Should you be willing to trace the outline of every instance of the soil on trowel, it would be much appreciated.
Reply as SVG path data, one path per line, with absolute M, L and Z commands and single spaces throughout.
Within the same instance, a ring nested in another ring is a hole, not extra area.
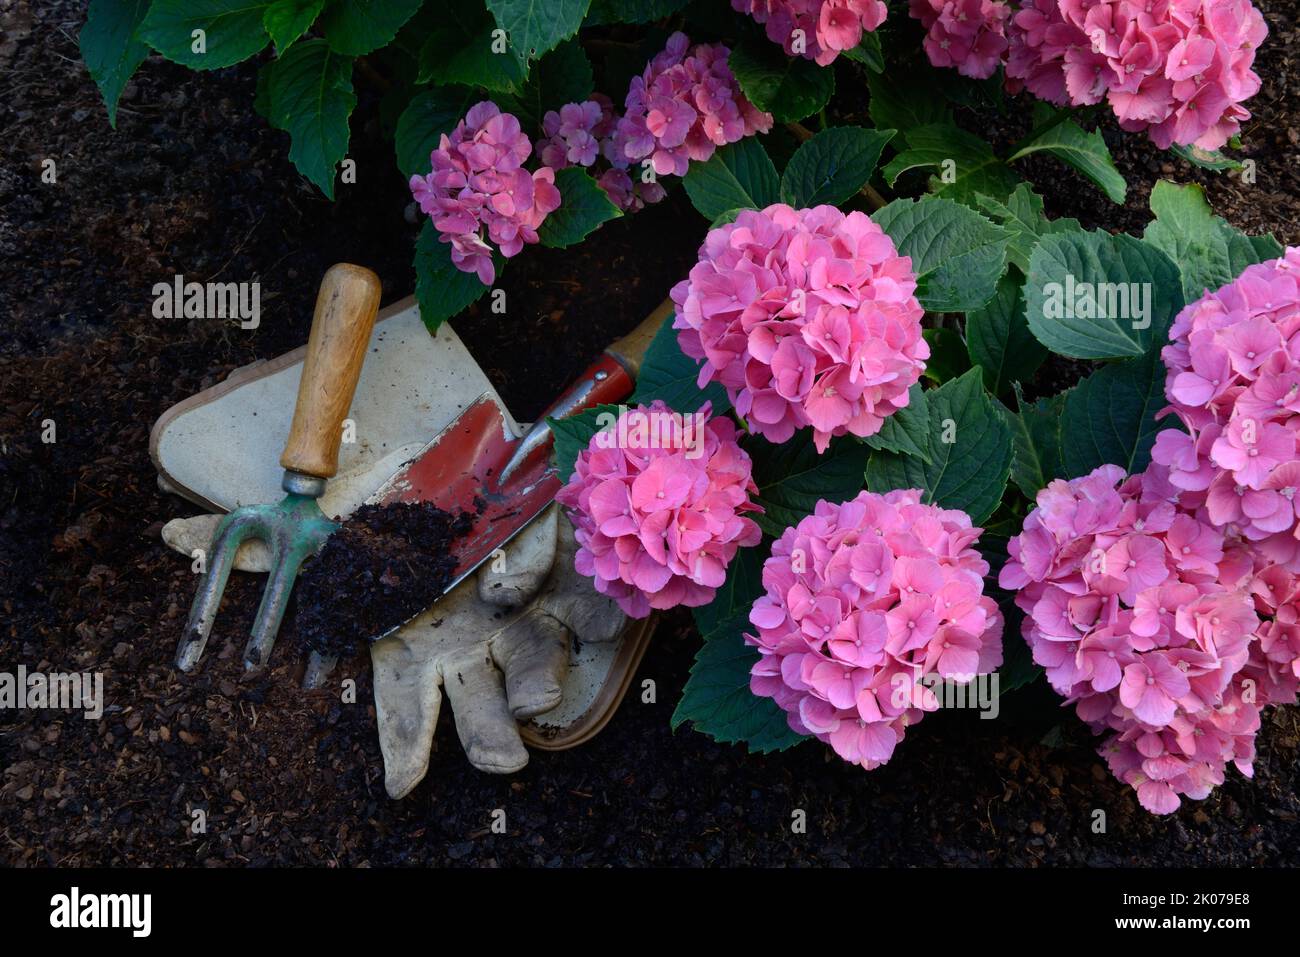
M 451 550 L 455 541 L 469 531 L 474 517 L 468 512 L 450 513 L 425 502 L 362 506 L 332 534 L 317 557 L 305 566 L 298 582 L 297 628 L 299 637 L 310 649 L 333 655 L 351 655 L 360 640 L 372 641 L 423 611 L 447 589 L 459 562 Z

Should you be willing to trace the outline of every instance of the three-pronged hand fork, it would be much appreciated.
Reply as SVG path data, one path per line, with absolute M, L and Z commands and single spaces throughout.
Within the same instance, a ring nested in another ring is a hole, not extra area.
M 338 525 L 325 516 L 316 502 L 337 470 L 342 426 L 351 404 L 377 312 L 381 290 L 379 278 L 367 268 L 338 263 L 327 272 L 320 287 L 292 423 L 280 464 L 285 468 L 281 487 L 288 493 L 279 504 L 245 506 L 232 511 L 220 522 L 213 540 L 212 551 L 176 653 L 176 667 L 187 673 L 197 665 L 206 645 L 240 543 L 251 538 L 265 540 L 272 553 L 272 568 L 243 658 L 246 671 L 260 670 L 269 658 L 295 578 L 303 562 L 317 552 Z

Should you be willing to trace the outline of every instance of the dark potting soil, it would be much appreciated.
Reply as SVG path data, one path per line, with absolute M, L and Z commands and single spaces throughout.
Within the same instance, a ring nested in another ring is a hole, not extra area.
M 453 578 L 458 562 L 452 551 L 455 541 L 470 530 L 474 516 L 466 512 L 451 514 L 427 502 L 361 506 L 327 540 L 321 551 L 305 565 L 296 584 L 296 627 L 299 638 L 308 648 L 332 655 L 351 655 L 361 643 L 375 640 L 430 606 L 444 591 Z
M 597 739 L 567 753 L 537 753 L 519 775 L 488 776 L 467 765 L 445 707 L 426 780 L 400 803 L 384 796 L 368 655 L 343 662 L 336 678 L 356 680 L 356 697 L 344 699 L 338 685 L 306 694 L 297 687 L 304 663 L 289 619 L 266 672 L 246 681 L 239 658 L 264 584 L 260 576 L 233 575 L 200 672 L 183 678 L 169 664 L 196 583 L 189 562 L 160 543 L 162 522 L 192 508 L 158 490 L 146 447 L 150 425 L 164 409 L 255 359 L 272 357 L 305 341 L 319 277 L 334 260 L 358 261 L 380 273 L 389 302 L 410 292 L 414 225 L 402 215 L 409 200 L 377 125 L 377 94 L 362 86 L 353 129 L 359 181 L 328 204 L 287 163 L 288 139 L 252 114 L 253 64 L 198 75 L 151 57 L 128 89 L 114 133 L 75 49 L 85 5 L 71 0 L 0 0 L 0 499 L 0 670 L 101 671 L 108 705 L 100 722 L 62 711 L 0 711 L 0 865 L 389 865 L 402 864 L 1059 865 L 1300 864 L 1300 720 L 1296 707 L 1266 711 L 1253 781 L 1234 772 L 1208 799 L 1155 819 L 1105 769 L 1086 730 L 1042 684 L 1008 695 L 995 722 L 962 711 L 927 716 L 887 766 L 868 773 L 846 765 L 815 744 L 759 756 L 668 725 L 700 640 L 685 612 L 662 622 L 632 684 L 654 681 L 652 702 L 632 694 Z M 506 268 L 507 315 L 478 311 L 453 323 L 520 419 L 532 417 L 611 340 L 633 328 L 687 272 L 705 227 L 676 187 L 665 204 L 612 223 L 572 252 L 529 248 Z M 1257 62 L 1265 84 L 1244 139 L 1261 173 L 1255 186 L 1193 169 L 1133 136 L 1107 136 L 1132 191 L 1118 208 L 1057 165 L 1033 172 L 1051 213 L 1113 228 L 1141 228 L 1153 177 L 1205 182 L 1213 207 L 1237 227 L 1300 242 L 1299 130 L 1295 11 L 1289 0 L 1261 3 L 1273 31 Z M 262 326 L 249 332 L 219 321 L 156 321 L 150 313 L 152 283 L 188 278 L 263 282 Z M 40 182 L 43 159 L 57 160 L 58 185 Z M 507 809 L 507 834 L 491 832 L 493 809 Z M 843 82 L 836 107 L 844 113 L 856 88 Z M 806 812 L 807 833 L 791 833 L 793 811 Z M 194 809 L 207 811 L 207 831 L 190 830 Z M 55 424 L 57 442 L 40 441 L 45 421 Z M 1094 832 L 1095 810 L 1106 811 L 1106 832 Z

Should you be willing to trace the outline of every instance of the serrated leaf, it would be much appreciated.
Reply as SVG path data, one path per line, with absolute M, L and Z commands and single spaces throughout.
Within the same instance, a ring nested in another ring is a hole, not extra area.
M 439 16 L 433 19 L 431 27 L 420 49 L 417 81 L 482 87 L 492 93 L 510 93 L 523 86 L 528 70 L 515 56 L 494 50 L 496 22 L 478 0 L 444 0 Z
M 1283 247 L 1270 235 L 1250 237 L 1236 230 L 1221 218 L 1213 214 L 1200 186 L 1196 184 L 1179 186 L 1163 180 L 1156 183 L 1151 194 L 1150 205 L 1157 218 L 1147 226 L 1143 240 L 1164 252 L 1177 266 L 1182 278 L 1182 288 L 1186 301 L 1191 302 L 1233 280 L 1249 265 L 1279 257 Z
M 591 64 L 576 39 L 564 42 L 534 65 L 527 79 L 514 95 L 507 96 L 499 100 L 502 109 L 515 115 L 520 121 L 525 131 L 535 140 L 541 134 L 544 115 L 569 103 L 584 102 L 593 93 L 594 83 Z
M 1028 382 L 1049 354 L 1032 334 L 1025 319 L 1022 284 L 1018 277 L 1008 274 L 999 281 L 996 294 L 989 302 L 967 314 L 965 331 L 967 348 L 971 362 L 982 368 L 986 387 L 995 397 L 1006 394 L 1014 382 Z
M 588 11 L 591 0 L 486 0 L 486 5 L 500 28 L 506 31 L 511 51 L 516 59 L 523 65 L 544 55 L 563 41 L 576 34 Z
M 748 208 L 761 209 L 779 200 L 779 181 L 775 167 L 757 138 L 749 137 L 718 149 L 706 163 L 691 163 L 682 183 L 694 206 L 707 220 L 712 220 L 731 210 Z
M 424 0 L 333 0 L 321 19 L 321 27 L 332 51 L 349 56 L 361 56 L 385 46 L 395 38 L 403 25 L 415 15 Z
M 105 102 L 111 128 L 115 128 L 118 102 L 127 82 L 149 53 L 149 45 L 137 37 L 137 31 L 149 10 L 150 0 L 92 0 L 88 9 L 87 19 L 79 36 L 79 44 L 83 59 Z
M 863 439 L 870 448 L 890 451 L 905 455 L 914 455 L 929 463 L 930 424 L 926 394 L 919 382 L 910 387 L 908 392 L 909 400 L 908 405 L 888 416 L 878 432 Z
M 711 230 L 735 222 L 739 215 L 743 210 L 739 208 L 732 208 L 714 218 L 710 223 L 709 228 Z
M 753 751 L 781 750 L 803 739 L 790 730 L 785 714 L 772 699 L 753 695 L 749 688 L 749 673 L 759 656 L 756 649 L 745 644 L 741 633 L 749 628 L 748 615 L 754 601 L 763 593 L 762 568 L 771 546 L 767 538 L 757 547 L 740 549 L 728 567 L 725 581 L 710 604 L 693 609 L 696 626 L 705 639 L 691 670 L 691 676 L 670 722 L 674 731 L 689 720 L 697 730 L 722 743 L 746 742 Z
M 555 184 L 561 195 L 561 206 L 546 216 L 537 230 L 540 241 L 545 246 L 562 248 L 578 243 L 603 223 L 623 214 L 585 170 L 579 167 L 568 167 L 555 172 Z
M 271 39 L 263 26 L 263 17 L 272 0 L 154 0 L 137 35 L 168 59 L 197 70 L 219 69 L 242 61 L 261 51 Z M 202 52 L 195 51 L 194 30 L 203 30 Z
M 996 510 L 1007 484 L 1013 454 L 1011 430 L 983 388 L 980 369 L 976 368 L 927 393 L 931 435 L 930 442 L 931 462 L 881 451 L 873 452 L 866 471 L 867 487 L 876 493 L 910 487 L 923 491 L 923 500 L 945 508 L 965 510 L 978 526 Z
M 892 186 L 903 173 L 910 169 L 934 167 L 937 171 L 930 181 L 931 192 L 973 204 L 978 193 L 1000 199 L 1008 196 L 1020 182 L 1019 176 L 995 155 L 990 144 L 982 138 L 951 124 L 933 124 L 905 130 L 906 148 L 891 160 L 882 171 L 886 181 Z
M 785 713 L 771 698 L 756 696 L 750 690 L 750 672 L 759 657 L 758 651 L 744 642 L 743 633 L 748 627 L 747 613 L 735 616 L 707 634 L 691 668 L 691 673 L 671 720 L 674 731 L 689 720 L 695 730 L 720 743 L 745 743 L 750 753 L 765 753 L 784 750 L 807 739 L 791 730 Z
M 323 39 L 297 42 L 271 65 L 266 90 L 268 118 L 272 125 L 289 133 L 291 138 L 289 158 L 328 198 L 333 199 L 336 166 L 346 156 L 350 135 L 349 118 L 357 102 L 352 85 L 352 58 L 334 53 Z
M 583 26 L 615 24 L 647 23 L 659 20 L 671 15 L 686 7 L 691 0 L 592 0 Z
M 1036 152 L 1046 152 L 1058 158 L 1081 173 L 1100 188 L 1114 203 L 1124 204 L 1128 185 L 1116 168 L 1110 152 L 1100 132 L 1088 132 L 1071 120 L 1065 120 L 1051 127 L 1025 145 L 1007 159 L 1011 162 Z
M 456 268 L 450 259 L 450 245 L 439 241 L 439 233 L 431 222 L 426 222 L 419 235 L 415 249 L 416 295 L 422 320 L 431 333 L 435 333 L 440 325 L 480 298 L 488 288 L 478 278 L 476 274 L 463 272 Z M 501 265 L 498 261 L 497 272 L 499 276 Z
M 1194 146 L 1178 144 L 1172 144 L 1169 150 L 1197 167 L 1213 171 L 1238 170 L 1242 169 L 1244 165 L 1240 160 L 1230 157 L 1218 150 L 1206 150 Z
M 845 56 L 864 65 L 874 74 L 882 74 L 884 70 L 884 59 L 880 36 L 877 32 L 863 32 L 860 43 L 855 47 L 843 51 Z
M 872 218 L 889 234 L 901 254 L 912 258 L 912 271 L 918 276 L 917 297 L 923 307 L 932 312 L 966 312 L 982 305 L 994 295 L 998 280 L 1004 271 L 1009 233 L 969 207 L 942 198 L 926 197 L 919 200 L 899 199 L 873 214 Z
M 428 174 L 431 169 L 431 153 L 438 145 L 442 134 L 450 134 L 472 106 L 481 100 L 481 93 L 467 87 L 441 86 L 420 91 L 414 96 L 398 118 L 395 135 L 395 149 L 398 165 L 404 177 Z
M 1030 257 L 1041 237 L 1049 234 L 1082 231 L 1082 225 L 1074 218 L 1051 220 L 1044 214 L 1044 201 L 1028 183 L 1021 183 L 1004 202 L 981 194 L 976 197 L 978 206 L 1013 236 L 1008 246 L 1008 260 L 1024 273 L 1028 272 Z
M 1031 404 L 1026 403 L 1017 387 L 1017 412 L 1003 409 L 1013 433 L 1013 455 L 1011 478 L 1029 501 L 1034 502 L 1038 492 L 1054 479 L 1064 477 L 1064 467 L 1062 459 L 1060 427 L 1067 393 L 1041 399 Z
M 727 62 L 746 97 L 758 109 L 771 113 L 777 122 L 796 122 L 822 109 L 829 100 L 835 89 L 834 72 L 804 57 L 788 57 L 781 47 L 762 38 L 746 38 L 731 51 Z
M 725 414 L 731 407 L 725 390 L 719 383 L 711 382 L 702 391 L 697 384 L 700 365 L 680 350 L 677 333 L 673 328 L 674 315 L 670 314 L 658 330 L 643 358 L 634 393 L 628 404 L 648 404 L 657 399 L 663 401 L 674 411 L 688 413 L 697 412 L 706 401 L 711 403 L 711 414 L 715 416 Z
M 325 5 L 325 0 L 275 0 L 266 10 L 263 16 L 263 25 L 273 42 L 278 53 L 282 53 L 306 32 L 318 17 Z
M 601 405 L 561 419 L 548 418 L 547 421 L 553 436 L 553 457 L 559 478 L 567 483 L 573 472 L 578 454 L 589 448 L 591 438 L 599 431 L 617 421 L 620 408 L 616 405 Z
M 1157 423 L 1155 414 L 1167 404 L 1164 392 L 1166 372 L 1156 347 L 1141 357 L 1109 364 L 1094 372 L 1068 393 L 1061 419 L 1062 458 L 1066 477 L 1072 478 L 1087 474 L 1098 466 L 1107 463 L 1119 465 L 1130 475 L 1143 471 L 1150 462 L 1150 450 L 1159 431 L 1179 425 L 1176 416 L 1166 416 Z
M 1178 267 L 1157 247 L 1128 236 L 1096 231 L 1052 235 L 1042 238 L 1031 257 L 1025 289 L 1027 323 L 1036 338 L 1050 350 L 1073 358 L 1096 359 L 1138 356 L 1164 340 L 1172 317 L 1185 305 Z
M 783 172 L 780 188 L 781 200 L 797 209 L 824 204 L 837 205 L 847 201 L 869 180 L 876 167 L 883 149 L 895 134 L 895 130 L 869 130 L 858 127 L 835 127 L 822 130 L 799 146 Z
M 952 123 L 953 114 L 945 99 L 934 84 L 930 72 L 918 72 L 918 76 L 909 75 L 906 82 L 898 82 L 895 76 L 870 75 L 867 79 L 870 98 L 868 106 L 870 117 L 875 126 L 882 129 L 891 128 L 902 132 L 904 142 L 908 133 L 915 128 L 937 124 L 948 125 Z
M 819 454 L 814 446 L 811 428 L 798 431 L 787 443 L 774 444 L 756 435 L 746 440 L 744 447 L 753 461 L 753 476 L 759 492 L 754 500 L 763 507 L 765 513 L 753 516 L 766 534 L 777 536 L 812 513 L 819 499 L 837 503 L 853 498 L 862 490 L 869 449 L 851 437 L 843 436 L 833 439 L 825 452 Z

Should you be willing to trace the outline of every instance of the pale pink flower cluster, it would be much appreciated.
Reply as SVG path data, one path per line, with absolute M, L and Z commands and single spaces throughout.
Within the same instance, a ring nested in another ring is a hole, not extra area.
M 744 636 L 761 653 L 751 672 L 751 692 L 777 701 L 794 732 L 815 735 L 846 761 L 871 769 L 887 762 L 909 726 L 940 706 L 933 687 L 941 678 L 964 684 L 1002 664 L 1002 615 L 993 599 L 983 594 L 983 579 L 990 569 L 973 546 L 981 532 L 965 513 L 920 503 L 921 492 L 903 489 L 882 495 L 865 491 L 842 505 L 819 500 L 813 513 L 782 533 L 764 566 L 762 580 L 766 593 L 755 602 L 749 617 L 758 634 Z
M 778 203 L 761 211 L 743 210 L 734 222 L 709 232 L 688 278 L 672 288 L 680 347 L 687 356 L 703 361 L 698 384 L 719 381 L 750 429 L 777 443 L 787 441 L 797 429 L 811 424 L 817 449 L 824 452 L 832 437 L 849 433 L 866 437 L 879 431 L 886 417 L 908 404 L 908 389 L 918 381 L 930 352 L 919 323 L 924 313 L 914 294 L 916 286 L 910 258 L 900 256 L 888 235 L 863 212 L 843 213 L 829 204 L 799 211 Z
M 544 164 L 556 170 L 572 166 L 592 168 L 608 165 L 597 177 L 597 182 L 613 203 L 625 211 L 635 211 L 663 199 L 666 194 L 662 184 L 635 179 L 627 172 L 631 161 L 623 155 L 622 141 L 617 132 L 617 118 L 610 98 L 596 92 L 586 102 L 565 104 L 559 111 L 547 111 L 543 120 L 544 139 L 540 151 Z
M 516 256 L 526 243 L 538 243 L 537 229 L 545 217 L 560 206 L 560 194 L 554 183 L 554 171 L 545 166 L 531 173 L 522 167 L 532 153 L 532 145 L 514 115 L 503 113 L 493 102 L 485 101 L 472 106 L 450 135 L 442 134 L 438 148 L 431 152 L 432 171 L 424 176 L 412 176 L 409 184 L 414 198 L 440 232 L 440 240 L 451 244 L 451 260 L 460 271 L 475 273 L 486 286 L 496 278 L 491 247 L 484 238 L 484 232 L 506 258 Z
M 687 171 L 690 160 L 707 161 L 718 147 L 772 129 L 773 116 L 758 110 L 745 98 L 727 63 L 729 49 L 722 45 L 700 44 L 691 49 L 688 37 L 679 31 L 669 38 L 666 48 L 652 59 L 641 76 L 632 78 L 625 104 L 625 115 L 618 121 L 615 137 L 623 159 L 636 162 L 648 157 L 656 174 L 683 176 Z
M 804 56 L 824 67 L 834 61 L 840 53 L 859 46 L 864 32 L 874 32 L 887 18 L 887 5 L 881 0 L 732 0 L 733 10 L 750 16 L 765 27 L 767 36 L 771 41 L 782 45 L 787 54 Z
M 1267 558 L 1300 573 L 1300 528 L 1297 524 L 1300 483 L 1300 295 L 1300 248 L 1289 248 L 1281 258 L 1248 267 L 1238 278 L 1186 307 L 1174 320 L 1162 357 L 1167 367 L 1166 397 L 1188 431 L 1168 430 L 1159 433 L 1152 457 L 1170 470 L 1170 479 L 1197 506 L 1204 505 L 1209 521 L 1249 542 Z
M 1106 98 L 1124 130 L 1147 130 L 1158 147 L 1167 148 L 1173 143 L 1217 150 L 1239 131 L 1241 121 L 1251 116 L 1240 104 L 1260 90 L 1260 79 L 1252 68 L 1256 50 L 1268 33 L 1262 14 L 1247 0 L 1020 0 L 1020 8 L 1007 25 L 1009 48 L 1006 72 L 1010 91 L 1027 88 L 1035 95 L 1059 106 L 1096 104 Z
M 1230 540 L 1182 497 L 1158 462 L 1139 475 L 1126 477 L 1121 467 L 1105 464 L 1081 479 L 1055 481 L 1041 491 L 1020 535 L 1009 543 L 1010 559 L 998 577 L 1002 587 L 1016 591 L 1016 604 L 1026 613 L 1022 633 L 1052 685 L 1097 733 L 1112 732 L 1099 748 L 1115 775 L 1136 789 L 1140 803 L 1155 814 L 1170 813 L 1180 805 L 1180 795 L 1203 800 L 1222 781 L 1228 762 L 1250 777 L 1262 707 L 1294 699 L 1297 687 L 1296 580 L 1279 565 L 1259 571 L 1250 549 Z M 1261 630 L 1259 614 L 1278 616 Z
M 993 0 L 910 0 L 910 15 L 919 20 L 927 32 L 923 45 L 931 63 L 937 67 L 954 67 L 964 76 L 979 79 L 991 77 L 1005 58 L 1008 47 L 1005 27 L 1012 13 L 1007 4 Z
M 571 510 L 578 549 L 574 564 L 579 573 L 593 578 L 596 590 L 614 599 L 630 617 L 644 618 L 654 609 L 708 604 L 724 581 L 727 567 L 739 549 L 759 543 L 761 531 L 747 513 L 762 511 L 749 497 L 756 493 L 750 457 L 738 446 L 736 425 L 726 417 L 711 418 L 707 402 L 696 415 L 683 418 L 658 399 L 650 405 L 624 410 L 612 431 L 597 433 L 577 458 L 573 474 L 556 499 Z

